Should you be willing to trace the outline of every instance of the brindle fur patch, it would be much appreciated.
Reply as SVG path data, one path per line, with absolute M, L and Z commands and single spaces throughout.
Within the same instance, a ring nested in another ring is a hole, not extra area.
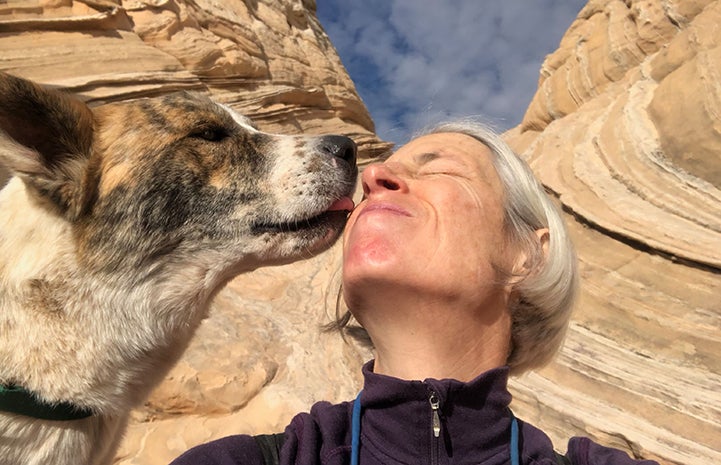
M 52 283 L 45 279 L 36 279 L 27 279 L 23 291 L 23 297 L 25 306 L 32 311 L 46 315 L 60 317 L 62 316 L 66 294 L 62 290 L 62 286 L 58 283 Z
M 103 263 L 105 269 L 113 269 L 123 264 L 135 266 L 169 252 L 184 242 L 200 243 L 207 240 L 221 240 L 230 228 L 222 223 L 240 204 L 251 205 L 260 195 L 258 183 L 248 183 L 248 179 L 263 180 L 268 170 L 268 161 L 264 154 L 268 143 L 265 134 L 240 127 L 228 113 L 207 98 L 195 94 L 181 93 L 167 96 L 158 100 L 112 105 L 103 108 L 98 113 L 97 156 L 102 158 L 98 200 L 82 223 L 80 238 L 85 263 Z

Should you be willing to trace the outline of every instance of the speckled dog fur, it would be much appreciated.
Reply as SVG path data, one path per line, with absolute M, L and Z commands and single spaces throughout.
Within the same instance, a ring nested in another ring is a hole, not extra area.
M 258 131 L 246 118 L 201 95 L 185 93 L 90 108 L 76 98 L 0 73 L 0 161 L 15 175 L 0 193 L 0 384 L 21 386 L 48 402 L 69 402 L 96 412 L 89 418 L 65 422 L 33 419 L 25 416 L 0 412 L 0 456 L 3 464 L 110 464 L 126 425 L 129 409 L 140 404 L 183 352 L 217 292 L 234 276 L 261 266 L 287 263 L 322 252 L 336 240 L 345 222 L 348 201 L 337 203 L 352 194 L 356 177 L 355 147 L 337 136 L 311 137 L 272 135 Z

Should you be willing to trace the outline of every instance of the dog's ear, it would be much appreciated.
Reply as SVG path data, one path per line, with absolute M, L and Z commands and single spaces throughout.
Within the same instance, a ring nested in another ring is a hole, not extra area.
M 80 213 L 86 198 L 83 188 L 92 145 L 93 131 L 93 113 L 82 101 L 56 90 L 44 89 L 30 81 L 0 72 L 0 162 L 16 175 L 22 178 L 28 187 L 44 200 L 50 202 L 66 216 L 75 217 Z

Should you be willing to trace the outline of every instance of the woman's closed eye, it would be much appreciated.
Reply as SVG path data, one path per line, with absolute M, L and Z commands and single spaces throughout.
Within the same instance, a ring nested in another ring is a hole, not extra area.
M 423 176 L 445 175 L 458 176 L 463 176 L 467 173 L 459 163 L 452 160 L 438 158 L 421 166 L 418 171 L 418 175 Z

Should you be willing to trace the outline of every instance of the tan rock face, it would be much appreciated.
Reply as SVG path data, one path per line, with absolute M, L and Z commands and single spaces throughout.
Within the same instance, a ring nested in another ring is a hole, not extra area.
M 539 88 L 521 125 L 505 134 L 562 205 L 580 253 L 583 292 L 565 346 L 556 363 L 513 381 L 515 413 L 547 430 L 562 451 L 568 438 L 578 433 L 668 465 L 721 463 L 721 221 L 720 48 L 721 0 L 591 0 L 542 67 Z M 235 1 L 127 0 L 11 0 L 0 4 L 0 69 L 81 94 L 90 104 L 155 95 L 181 89 L 206 92 L 254 119 L 265 130 L 281 132 L 341 133 L 357 140 L 363 163 L 389 148 L 373 134 L 373 124 L 316 17 L 314 0 Z M 230 434 L 280 431 L 293 415 L 321 399 L 335 401 L 352 398 L 360 387 L 359 366 L 370 354 L 318 329 L 333 314 L 341 254 L 337 247 L 319 257 L 289 266 L 261 270 L 236 279 L 221 293 L 186 354 L 144 406 L 137 411 L 117 458 L 118 465 L 164 464 L 193 445 Z
M 547 58 L 542 68 L 539 88 L 520 126 L 506 133 L 507 140 L 525 156 L 545 185 L 556 195 L 566 212 L 578 248 L 582 274 L 582 295 L 563 350 L 558 360 L 544 370 L 515 380 L 515 411 L 546 429 L 560 447 L 571 434 L 589 435 L 638 455 L 673 464 L 717 463 L 721 458 L 721 306 L 721 125 L 721 34 L 721 1 L 589 1 L 563 38 L 559 49 Z

